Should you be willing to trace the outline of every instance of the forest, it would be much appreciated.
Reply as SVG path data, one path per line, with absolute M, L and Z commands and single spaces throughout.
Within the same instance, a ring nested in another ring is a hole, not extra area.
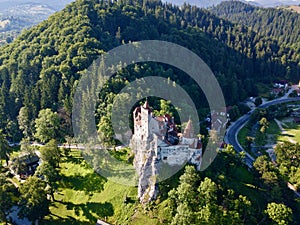
M 17 193 L 5 176 L 0 175 L 1 191 L 6 201 L 1 201 L 1 219 L 5 221 L 7 210 L 16 200 L 16 195 L 21 205 L 21 215 L 34 219 L 49 218 L 49 206 L 57 203 L 55 191 L 64 188 L 74 181 L 60 165 L 72 165 L 85 171 L 88 168 L 74 150 L 70 151 L 57 148 L 58 143 L 68 143 L 73 135 L 71 119 L 72 115 L 73 98 L 78 82 L 92 62 L 106 52 L 123 44 L 145 40 L 160 40 L 172 42 L 185 47 L 200 56 L 216 75 L 224 94 L 227 106 L 237 105 L 250 96 L 259 96 L 258 84 L 270 85 L 274 80 L 287 80 L 291 82 L 298 82 L 300 78 L 300 67 L 299 38 L 296 34 L 300 16 L 279 10 L 269 11 L 268 19 L 274 17 L 278 24 L 278 30 L 267 23 L 237 24 L 238 17 L 231 12 L 232 18 L 222 16 L 232 7 L 227 8 L 225 3 L 209 11 L 186 4 L 180 7 L 159 1 L 134 0 L 107 1 L 103 0 L 77 0 L 33 28 L 26 30 L 11 43 L 0 47 L 0 129 L 1 159 L 5 161 L 11 150 L 7 142 L 14 143 L 21 142 L 20 148 L 31 154 L 35 151 L 29 146 L 30 141 L 36 141 L 47 144 L 41 148 L 42 157 L 45 162 L 37 175 L 30 177 Z M 236 153 L 230 145 L 220 151 L 216 160 L 206 172 L 197 172 L 192 166 L 188 166 L 177 175 L 176 179 L 160 184 L 161 196 L 157 201 L 146 206 L 145 210 L 136 210 L 141 214 L 162 223 L 183 224 L 295 224 L 299 221 L 299 203 L 293 198 L 293 194 L 286 186 L 287 177 L 300 167 L 298 162 L 293 163 L 294 169 L 286 171 L 290 165 L 286 165 L 289 156 L 284 154 L 285 144 L 276 150 L 279 155 L 279 169 L 263 158 L 258 158 L 253 169 L 248 169 L 243 163 L 243 156 Z M 106 84 L 99 94 L 95 115 L 98 130 L 106 133 L 106 141 L 110 146 L 115 144 L 111 127 L 111 106 L 119 91 L 131 81 L 148 76 L 158 75 L 178 84 L 188 92 L 195 103 L 200 118 L 205 118 L 208 112 L 208 104 L 199 86 L 181 70 L 167 65 L 149 62 L 129 66 L 117 72 Z M 137 200 L 129 194 L 118 206 L 123 206 L 114 213 L 123 215 L 118 217 L 108 210 L 94 213 L 108 218 L 111 223 L 130 224 L 130 213 L 137 209 Z M 236 12 L 247 11 L 247 22 L 253 17 L 268 21 L 263 17 L 256 16 L 256 7 L 236 4 Z M 158 111 L 163 111 L 167 103 L 154 98 L 150 98 L 151 105 Z M 37 195 L 35 189 L 40 191 L 40 198 L 35 202 L 32 197 Z M 73 206 L 67 205 L 83 211 L 87 209 L 78 205 Z M 44 181 L 39 183 L 39 173 L 45 175 Z M 299 150 L 299 146 L 295 144 L 290 151 L 294 152 Z M 46 198 L 47 194 L 52 196 L 52 202 Z M 49 191 L 44 192 L 47 185 L 51 187 Z M 95 180 L 107 181 L 97 176 Z M 63 222 L 70 222 L 65 218 Z M 288 33 L 281 32 L 287 29 Z M 42 210 L 38 210 L 42 204 Z
M 223 90 L 227 105 L 235 104 L 249 96 L 256 96 L 258 92 L 255 84 L 261 82 L 269 84 L 275 79 L 287 79 L 291 81 L 299 80 L 299 54 L 295 48 L 280 44 L 278 40 L 261 35 L 249 28 L 220 19 L 209 12 L 189 5 L 184 5 L 180 8 L 172 5 L 159 2 L 135 1 L 122 1 L 110 3 L 103 1 L 89 1 L 79 0 L 68 6 L 45 21 L 33 28 L 23 32 L 14 42 L 0 49 L 0 81 L 1 127 L 12 141 L 17 141 L 22 135 L 19 131 L 18 117 L 21 107 L 23 112 L 29 111 L 24 122 L 32 128 L 32 123 L 37 117 L 40 110 L 49 108 L 59 113 L 60 119 L 66 129 L 65 134 L 71 134 L 69 121 L 71 116 L 72 98 L 77 81 L 85 69 L 102 53 L 122 44 L 132 41 L 155 39 L 173 42 L 188 48 L 200 56 L 214 72 Z M 139 76 L 145 75 L 147 70 L 152 71 L 157 70 L 161 76 L 168 77 L 186 87 L 188 93 L 196 93 L 193 100 L 197 103 L 200 111 L 201 102 L 205 102 L 200 90 L 182 72 L 164 65 L 147 64 L 143 66 L 129 67 L 119 72 L 114 81 L 110 83 L 107 92 L 117 93 L 124 85 L 124 79 L 118 79 L 117 76 L 124 76 L 129 82 Z M 99 103 L 100 108 L 110 104 L 113 98 L 99 97 L 107 102 Z M 117 83 L 113 88 L 111 83 Z
M 299 44 L 300 38 L 299 34 L 300 30 L 300 14 L 296 12 L 290 11 L 283 8 L 279 9 L 273 8 L 261 8 L 248 4 L 238 1 L 225 1 L 209 10 L 217 16 L 228 20 L 234 23 L 238 23 L 246 26 L 250 28 L 263 36 L 267 36 L 278 41 L 279 44 L 283 44 L 294 48 L 299 50 Z

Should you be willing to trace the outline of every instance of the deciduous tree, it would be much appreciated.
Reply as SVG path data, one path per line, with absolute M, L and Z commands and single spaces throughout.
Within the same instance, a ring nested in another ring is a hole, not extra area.
M 272 202 L 267 205 L 267 208 L 265 212 L 266 212 L 269 218 L 277 224 L 280 225 L 288 225 L 292 220 L 292 211 L 290 208 L 283 204 L 279 204 Z
M 59 166 L 60 158 L 61 158 L 60 154 L 60 150 L 59 150 L 57 141 L 53 139 L 49 141 L 45 146 L 41 148 L 41 154 L 42 160 L 48 163 L 55 168 Z
M 7 179 L 4 174 L 0 174 L 0 220 L 1 222 L 5 222 L 7 225 L 7 216 L 10 211 L 11 207 L 16 203 L 15 200 L 15 188 L 13 184 L 9 181 Z
M 58 139 L 58 134 L 60 123 L 59 118 L 56 112 L 54 112 L 50 109 L 44 109 L 39 112 L 38 118 L 35 121 L 35 125 L 36 131 L 34 136 L 39 140 L 43 142 L 47 142 L 52 139 Z
M 20 201 L 19 203 L 21 208 L 19 214 L 22 217 L 26 217 L 32 221 L 34 221 L 37 219 L 41 219 L 49 213 L 49 208 L 50 202 L 47 198 L 46 183 L 40 179 L 34 176 L 30 177 L 29 177 L 27 181 L 20 187 L 20 195 L 21 193 Z

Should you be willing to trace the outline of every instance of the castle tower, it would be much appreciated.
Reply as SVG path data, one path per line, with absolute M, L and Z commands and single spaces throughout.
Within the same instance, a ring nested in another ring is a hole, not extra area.
M 134 133 L 131 140 L 131 146 L 130 146 L 134 153 L 134 166 L 137 172 L 138 180 L 138 198 L 142 204 L 148 203 L 156 198 L 158 193 L 158 185 L 156 184 L 160 176 L 159 171 L 164 172 L 163 170 L 169 166 L 179 166 L 181 162 L 188 160 L 199 168 L 200 168 L 202 157 L 202 149 L 200 141 L 196 137 L 191 119 L 188 122 L 185 128 L 180 143 L 178 139 L 178 133 L 174 119 L 168 115 L 158 116 L 153 115 L 147 100 L 143 105 L 136 108 L 133 113 L 134 121 Z
M 153 134 L 153 127 L 157 127 L 154 125 L 159 123 L 153 118 L 152 112 L 149 105 L 147 100 L 142 106 L 138 107 L 134 110 L 134 134 L 131 140 L 131 147 L 135 155 L 134 162 L 134 166 L 136 170 L 139 177 L 138 186 L 138 197 L 141 203 L 147 203 L 152 200 L 156 198 L 158 192 L 158 188 L 156 184 L 157 168 L 156 162 L 157 160 L 157 138 L 155 134 Z
M 147 139 L 149 136 L 149 125 L 151 114 L 151 110 L 149 106 L 147 99 L 143 106 L 141 106 L 141 131 L 142 139 L 143 141 L 145 137 Z
M 184 130 L 183 137 L 188 138 L 192 138 L 196 137 L 194 135 L 194 130 L 191 119 L 190 118 Z

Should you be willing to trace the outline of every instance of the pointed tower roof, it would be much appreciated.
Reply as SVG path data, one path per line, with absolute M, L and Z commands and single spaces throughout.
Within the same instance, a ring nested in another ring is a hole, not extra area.
M 149 104 L 147 99 L 146 101 L 143 105 L 143 108 L 148 109 L 149 109 Z
M 145 109 L 146 109 L 150 112 L 149 113 L 151 112 L 151 108 L 150 108 L 148 100 L 146 100 L 146 101 L 143 105 L 142 107 Z
M 184 130 L 183 137 L 188 138 L 194 138 L 194 129 L 192 124 L 192 120 L 190 118 Z

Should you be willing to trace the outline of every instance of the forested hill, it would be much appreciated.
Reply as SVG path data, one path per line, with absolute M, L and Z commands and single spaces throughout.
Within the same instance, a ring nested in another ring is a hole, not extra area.
M 242 24 L 246 26 L 250 27 L 255 31 L 259 33 L 264 36 L 268 36 L 278 40 L 280 44 L 284 43 L 296 46 L 299 48 L 300 36 L 300 14 L 287 10 L 283 9 L 267 8 L 261 8 L 257 7 L 237 1 L 225 1 L 209 10 L 218 16 L 236 23 Z
M 285 78 L 291 80 L 299 80 L 299 54 L 294 49 L 286 47 L 267 37 L 262 36 L 243 26 L 233 24 L 223 19 L 218 18 L 207 11 L 187 5 L 180 7 L 164 4 L 159 1 L 140 1 L 136 0 L 115 2 L 94 0 L 77 0 L 39 25 L 25 32 L 11 44 L 0 48 L 0 128 L 4 129 L 7 135 L 13 138 L 18 137 L 18 128 L 33 127 L 33 122 L 41 109 L 48 108 L 59 112 L 64 127 L 70 127 L 70 117 L 75 81 L 79 79 L 82 73 L 100 54 L 121 44 L 139 40 L 154 39 L 164 40 L 176 43 L 186 47 L 198 54 L 213 70 L 220 82 L 228 105 L 234 104 L 248 96 L 256 94 L 255 83 L 260 82 L 268 83 L 278 78 Z M 121 89 L 125 84 L 126 80 L 132 80 L 139 76 L 157 74 L 177 80 L 193 97 L 199 109 L 204 98 L 199 91 L 197 86 L 179 71 L 173 68 L 150 64 L 141 66 L 129 67 L 119 73 L 124 79 L 117 79 L 111 83 L 107 91 L 110 97 L 100 96 L 99 111 L 99 120 L 106 114 L 105 110 L 112 100 L 113 93 Z M 22 114 L 22 125 L 18 124 L 17 116 Z M 68 128 L 59 135 L 63 136 L 69 132 Z M 33 131 L 29 129 L 25 134 L 31 136 Z

